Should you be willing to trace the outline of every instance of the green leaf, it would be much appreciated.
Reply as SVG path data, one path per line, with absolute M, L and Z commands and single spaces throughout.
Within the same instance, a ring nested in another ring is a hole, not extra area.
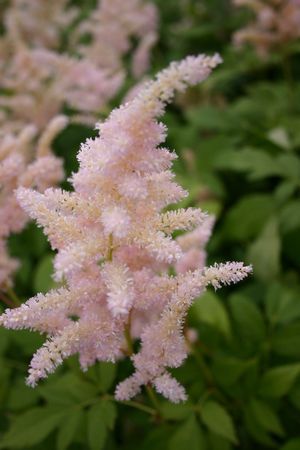
M 209 448 L 211 450 L 229 450 L 233 449 L 232 445 L 229 441 L 225 439 L 220 436 L 210 432 L 208 434 L 208 440 L 210 445 Z
M 56 405 L 68 405 L 77 404 L 80 402 L 91 399 L 97 396 L 97 388 L 93 385 L 83 380 L 73 373 L 68 373 L 60 377 L 53 382 L 45 384 L 38 389 L 40 393 L 47 401 Z
M 191 413 L 193 405 L 186 402 L 182 403 L 176 404 L 169 402 L 165 402 L 161 404 L 161 411 L 164 418 L 168 420 L 176 420 L 180 421 L 186 419 Z
M 8 432 L 4 436 L 0 445 L 0 448 L 7 448 L 16 447 L 14 448 L 30 447 L 40 442 L 44 439 L 59 425 L 67 413 L 58 408 L 49 408 L 37 407 L 26 412 L 16 418 Z
M 285 324 L 300 318 L 299 286 L 297 285 L 293 287 L 276 282 L 271 284 L 267 292 L 266 299 L 266 312 L 269 320 L 273 325 L 280 324 Z
M 220 331 L 223 334 L 228 337 L 229 337 L 231 333 L 230 324 L 229 318 L 226 310 L 222 303 L 219 299 L 218 296 L 211 291 L 206 291 L 193 305 L 193 310 L 196 316 L 200 321 L 208 324 Z
M 292 200 L 288 202 L 287 202 L 283 209 L 281 210 L 280 215 L 280 223 L 283 233 L 287 233 L 296 229 L 300 226 L 300 201 L 298 200 Z
M 0 353 L 1 355 L 4 354 L 7 349 L 9 345 L 10 337 L 10 330 L 8 330 L 4 328 L 1 327 L 0 330 Z
M 229 303 L 232 316 L 236 331 L 243 342 L 247 347 L 256 348 L 257 344 L 263 342 L 266 332 L 265 325 L 262 314 L 254 302 L 239 294 L 230 295 Z
M 40 292 L 44 293 L 57 286 L 55 282 L 52 277 L 53 271 L 53 255 L 49 254 L 40 260 L 35 272 L 33 283 L 34 289 L 36 293 Z
M 84 418 L 84 413 L 82 409 L 77 409 L 70 412 L 68 416 L 63 420 L 58 432 L 57 437 L 57 450 L 66 450 L 71 443 L 77 430 L 78 426 Z
M 213 369 L 214 375 L 219 385 L 224 386 L 230 386 L 236 383 L 239 379 L 249 368 L 256 361 L 250 360 L 242 360 L 234 357 L 223 355 L 216 355 L 213 361 Z
M 102 399 L 100 404 L 101 408 L 101 414 L 104 421 L 106 425 L 109 429 L 113 429 L 117 415 L 117 409 L 115 404 L 111 401 L 106 399 Z M 99 410 L 100 412 L 100 407 Z
M 20 410 L 34 406 L 37 402 L 39 398 L 39 394 L 37 390 L 29 387 L 24 383 L 24 377 L 17 379 L 14 383 L 13 389 L 11 390 L 8 402 L 9 409 L 16 411 Z
M 300 163 L 299 159 L 296 155 L 290 154 L 282 154 L 281 156 L 280 154 L 276 160 L 278 166 L 277 170 L 274 173 L 274 175 L 278 175 L 284 177 L 297 181 L 298 180 L 299 182 L 300 174 Z
M 284 435 L 284 431 L 276 413 L 274 411 L 268 404 L 263 401 L 259 399 L 254 399 L 254 398 L 250 400 L 249 408 L 252 410 L 252 413 L 259 425 L 268 432 L 270 432 L 279 435 Z
M 296 438 L 288 441 L 284 446 L 280 447 L 280 450 L 299 450 L 300 448 L 300 438 Z
M 266 372 L 264 374 L 261 380 L 259 388 L 259 392 L 262 396 L 269 397 L 281 397 L 288 393 L 291 388 L 295 382 L 300 373 L 300 364 L 290 364 L 292 365 L 281 366 L 274 368 L 270 369 Z
M 273 198 L 269 195 L 250 195 L 243 198 L 230 209 L 226 217 L 223 231 L 230 239 L 243 241 L 244 240 L 256 236 L 261 230 L 266 222 L 272 214 L 274 210 L 274 205 Z
M 207 401 L 201 409 L 201 416 L 204 423 L 208 428 L 211 431 L 227 439 L 233 443 L 237 443 L 237 439 L 233 421 L 231 417 L 224 407 L 218 403 L 214 401 Z
M 298 322 L 289 324 L 278 330 L 272 335 L 271 340 L 272 350 L 276 353 L 283 356 L 300 358 L 300 321 L 296 321 Z
M 187 448 L 190 450 L 206 450 L 206 444 L 203 432 L 194 415 L 191 415 L 182 425 L 177 427 L 175 432 L 172 436 L 169 442 L 169 450 L 186 450 Z
M 247 405 L 245 405 L 244 410 L 244 419 L 246 427 L 246 428 L 249 434 L 255 441 L 268 447 L 274 447 L 274 442 L 273 438 L 258 422 L 251 408 Z
M 247 260 L 253 265 L 255 275 L 265 281 L 267 281 L 278 275 L 280 268 L 280 261 L 281 243 L 279 233 L 277 220 L 272 217 L 265 226 L 262 232 L 249 248 Z
M 90 450 L 100 450 L 104 447 L 107 436 L 107 427 L 104 419 L 102 415 L 103 411 L 101 403 L 93 405 L 89 410 L 87 414 L 88 414 L 88 442 Z
M 277 127 L 269 131 L 268 136 L 269 140 L 285 150 L 287 150 L 291 149 L 291 144 L 290 139 L 285 129 L 281 127 Z
M 226 153 L 218 158 L 218 163 L 217 167 L 219 168 L 243 172 L 248 172 L 250 180 L 255 180 L 267 177 L 273 174 L 276 170 L 278 166 L 274 158 L 267 153 L 262 150 L 258 149 L 250 148 L 246 148 L 238 151 L 233 151 L 232 154 Z
M 115 364 L 108 362 L 102 362 L 98 364 L 99 384 L 99 388 L 100 386 L 102 392 L 106 392 L 110 389 L 114 382 L 116 375 L 116 369 L 117 371 L 116 364 Z

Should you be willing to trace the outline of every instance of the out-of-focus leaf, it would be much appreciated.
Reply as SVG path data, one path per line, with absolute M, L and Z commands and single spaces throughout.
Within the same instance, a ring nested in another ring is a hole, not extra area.
M 280 355 L 292 357 L 296 358 L 300 358 L 300 321 L 295 322 L 297 323 L 292 323 L 285 326 L 277 330 L 273 335 L 271 339 L 272 350 L 276 353 Z
M 97 396 L 98 392 L 96 387 L 92 384 L 86 381 L 79 378 L 78 376 L 71 372 L 70 372 L 65 375 L 60 377 L 52 383 L 47 383 L 40 387 L 39 388 L 40 393 L 47 401 L 56 405 L 61 404 L 67 405 L 70 404 L 76 404 L 83 401 L 89 400 Z
M 40 262 L 37 267 L 34 277 L 33 285 L 36 292 L 40 292 L 44 293 L 57 286 L 51 275 L 53 274 L 53 255 L 48 254 Z
M 201 321 L 210 325 L 214 327 L 223 334 L 228 337 L 230 336 L 230 323 L 229 318 L 227 312 L 225 308 L 219 299 L 216 294 L 211 291 L 207 291 L 194 303 L 193 308 L 194 313 L 197 318 Z
M 178 426 L 175 432 L 170 439 L 168 450 L 186 450 L 187 448 L 190 450 L 206 450 L 206 442 L 204 437 L 203 432 L 194 415 L 191 415 L 182 425 Z
M 108 362 L 101 362 L 98 367 L 99 379 L 99 387 L 100 385 L 102 392 L 106 392 L 110 389 L 114 382 L 116 375 L 116 365 L 112 363 Z
M 232 444 L 227 440 L 219 435 L 215 434 L 216 433 L 209 432 L 208 435 L 209 449 L 212 450 L 232 450 L 233 448 Z
M 231 417 L 224 407 L 218 403 L 214 401 L 208 401 L 201 407 L 201 417 L 204 423 L 208 428 L 211 431 L 227 439 L 233 443 L 237 443 L 237 438 L 233 421 Z
M 252 361 L 242 360 L 234 357 L 223 355 L 218 355 L 214 358 L 213 365 L 213 370 L 215 377 L 220 385 L 225 386 L 230 386 L 238 381 L 239 378 L 248 370 L 250 365 L 254 363 Z
M 100 450 L 104 447 L 107 436 L 107 429 L 102 413 L 103 412 L 101 404 L 95 404 L 89 409 L 88 413 L 88 442 L 90 450 Z
M 253 301 L 249 300 L 245 297 L 238 294 L 233 294 L 230 298 L 229 302 L 235 328 L 239 336 L 245 344 L 255 348 L 258 344 L 262 342 L 265 336 L 266 330 L 264 321 L 261 313 Z
M 70 412 L 67 416 L 62 422 L 59 428 L 57 436 L 57 450 L 66 450 L 70 445 L 76 433 L 78 426 L 84 417 L 84 411 L 78 408 Z
M 288 441 L 284 446 L 280 447 L 280 450 L 299 450 L 300 448 L 300 438 L 296 438 Z
M 58 408 L 48 408 L 38 407 L 27 411 L 23 414 L 17 417 L 13 422 L 11 427 L 8 432 L 4 435 L 0 444 L 0 448 L 29 448 L 40 442 L 61 423 L 65 416 L 65 411 Z
M 250 400 L 249 408 L 253 411 L 252 412 L 256 420 L 262 428 L 269 432 L 279 435 L 283 435 L 284 431 L 276 413 L 267 403 L 257 398 L 254 398 Z
M 299 290 L 299 286 L 292 287 L 284 285 L 277 282 L 272 284 L 271 284 L 267 292 L 266 299 L 266 311 L 268 318 L 272 324 L 285 324 L 300 318 L 300 309 Z
M 191 414 L 192 410 L 192 404 L 188 404 L 187 402 L 178 404 L 176 404 L 169 402 L 164 402 L 161 406 L 161 408 L 162 414 L 165 419 L 172 420 L 180 421 L 185 419 Z
M 248 239 L 257 235 L 274 211 L 274 206 L 272 197 L 269 195 L 262 195 L 253 195 L 242 198 L 227 214 L 223 230 L 226 236 L 234 240 L 243 240 Z
M 105 399 L 101 399 L 101 400 L 100 404 L 102 412 L 101 413 L 104 421 L 106 425 L 109 429 L 113 429 L 117 415 L 117 409 L 115 403 L 109 400 Z
M 300 226 L 300 200 L 292 200 L 286 204 L 282 210 L 280 214 L 280 224 L 281 228 L 284 233 L 287 233 L 296 229 Z
M 281 366 L 267 370 L 264 374 L 261 380 L 259 388 L 259 392 L 262 396 L 267 397 L 271 397 L 278 398 L 283 396 L 288 393 L 295 382 L 297 378 L 300 374 L 300 364 L 290 364 L 292 365 Z
M 279 234 L 277 219 L 271 218 L 267 223 L 259 236 L 251 245 L 248 252 L 248 261 L 253 264 L 255 275 L 265 281 L 273 278 L 278 275 L 280 268 L 280 260 L 281 242 Z
M 35 405 L 39 399 L 39 395 L 38 391 L 27 386 L 24 381 L 23 377 L 18 380 L 18 381 L 14 383 L 13 389 L 11 390 L 10 395 L 8 401 L 8 405 L 9 409 L 16 411 L 24 409 Z
M 287 132 L 284 128 L 280 127 L 278 127 L 269 131 L 268 136 L 271 142 L 275 143 L 277 145 L 285 150 L 287 150 L 291 149 L 291 144 L 290 139 Z

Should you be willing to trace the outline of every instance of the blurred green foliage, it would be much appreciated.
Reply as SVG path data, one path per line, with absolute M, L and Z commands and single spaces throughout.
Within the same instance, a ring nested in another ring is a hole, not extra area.
M 173 405 L 159 397 L 159 415 L 155 413 L 144 393 L 133 402 L 116 403 L 112 397 L 115 384 L 131 372 L 130 362 L 121 361 L 117 366 L 101 363 L 82 374 L 75 358 L 71 358 L 57 372 L 35 389 L 25 387 L 24 379 L 30 356 L 42 344 L 43 338 L 27 331 L 15 332 L 0 329 L 0 369 L 1 449 L 60 450 L 118 450 L 167 450 L 204 450 L 259 449 L 299 450 L 300 398 L 300 238 L 300 158 L 300 86 L 296 83 L 300 73 L 299 42 L 288 48 L 292 78 L 285 79 L 281 54 L 273 54 L 265 61 L 260 60 L 249 47 L 236 52 L 231 43 L 232 32 L 241 26 L 248 14 L 232 9 L 229 0 L 156 0 L 160 13 L 160 40 L 153 54 L 153 72 L 190 53 L 219 51 L 225 62 L 205 84 L 191 90 L 168 110 L 165 121 L 169 128 L 168 145 L 180 154 L 176 169 L 180 181 L 192 193 L 185 203 L 203 207 L 217 216 L 215 232 L 208 249 L 209 260 L 242 260 L 254 265 L 254 274 L 247 282 L 216 293 L 209 291 L 193 306 L 189 316 L 189 324 L 199 335 L 184 366 L 174 371 L 175 375 L 187 388 L 189 399 L 185 404 Z M 15 281 L 16 291 L 22 300 L 40 291 L 44 292 L 52 287 L 52 254 L 43 233 L 31 223 L 22 233 L 10 239 L 11 253 L 19 258 L 22 264 Z M 76 153 L 82 140 L 93 135 L 93 130 L 72 125 L 59 136 L 55 143 L 55 151 L 64 158 L 67 176 L 77 169 Z M 83 11 L 93 2 L 82 2 Z M 70 188 L 66 181 L 62 187 Z

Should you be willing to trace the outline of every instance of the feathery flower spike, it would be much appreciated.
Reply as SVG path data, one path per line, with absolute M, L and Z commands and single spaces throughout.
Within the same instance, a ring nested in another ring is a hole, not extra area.
M 8 328 L 31 328 L 48 334 L 49 338 L 33 357 L 29 371 L 28 384 L 35 386 L 39 379 L 44 378 L 69 356 L 78 352 L 82 370 L 99 360 L 114 361 L 130 353 L 135 369 L 133 375 L 117 386 L 115 395 L 118 400 L 128 400 L 138 393 L 143 385 L 153 385 L 159 393 L 175 403 L 186 399 L 184 388 L 168 373 L 167 368 L 180 366 L 188 353 L 182 331 L 187 311 L 193 302 L 210 283 L 215 288 L 242 280 L 251 272 L 251 268 L 239 263 L 227 263 L 204 268 L 204 248 L 214 221 L 199 209 L 191 208 L 165 212 L 164 208 L 181 200 L 188 193 L 175 182 L 171 167 L 176 154 L 161 146 L 166 136 L 166 127 L 157 120 L 177 92 L 203 81 L 222 60 L 217 56 L 188 56 L 182 61 L 173 63 L 143 88 L 135 98 L 112 112 L 106 121 L 98 125 L 99 136 L 84 142 L 78 156 L 80 168 L 72 177 L 74 192 L 69 193 L 56 189 L 49 189 L 43 194 L 24 188 L 18 189 L 17 195 L 21 205 L 44 229 L 53 248 L 57 250 L 55 261 L 55 279 L 65 279 L 66 287 L 44 295 L 40 294 L 17 309 L 6 311 L 0 318 L 0 323 Z M 138 353 L 132 354 L 131 339 L 140 339 L 141 347 Z M 174 230 L 184 230 L 189 233 L 173 239 Z M 177 275 L 169 276 L 170 265 L 177 269 Z

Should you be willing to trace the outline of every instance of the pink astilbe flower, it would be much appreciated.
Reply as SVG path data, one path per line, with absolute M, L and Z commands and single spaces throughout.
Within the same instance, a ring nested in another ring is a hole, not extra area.
M 36 144 L 33 141 L 37 131 L 35 127 L 29 125 L 18 135 L 8 135 L 0 136 L 0 214 L 1 218 L 0 231 L 0 288 L 2 289 L 11 283 L 11 275 L 18 266 L 17 262 L 8 256 L 6 248 L 6 238 L 13 232 L 18 232 L 22 230 L 29 218 L 24 211 L 19 205 L 16 199 L 14 191 L 20 186 L 29 187 L 33 187 L 38 190 L 42 191 L 56 184 L 63 179 L 62 161 L 51 153 L 51 145 L 53 139 L 61 129 L 65 127 L 67 120 L 65 116 L 58 116 L 53 119 L 40 137 Z M 36 146 L 36 151 L 32 150 Z
M 10 0 L 10 4 L 5 13 L 4 20 L 6 27 L 11 27 L 11 22 L 15 22 L 18 27 L 20 38 L 33 47 L 54 48 L 58 48 L 61 42 L 61 35 L 63 30 L 71 25 L 78 13 L 77 9 L 73 7 L 68 7 L 69 0 L 42 1 L 40 0 Z
M 0 323 L 8 328 L 32 328 L 48 334 L 49 338 L 33 357 L 29 371 L 28 384 L 33 385 L 50 373 L 70 355 L 78 353 L 83 370 L 98 360 L 113 361 L 131 352 L 130 336 L 141 340 L 140 352 L 131 355 L 135 370 L 132 376 L 116 387 L 116 398 L 122 400 L 129 399 L 138 393 L 143 385 L 152 384 L 160 393 L 175 403 L 186 398 L 184 388 L 168 373 L 167 367 L 179 367 L 187 356 L 187 346 L 182 332 L 186 315 L 190 306 L 210 283 L 217 289 L 222 284 L 234 283 L 246 277 L 252 269 L 240 263 L 227 263 L 205 268 L 203 258 L 198 260 L 194 270 L 183 271 L 175 276 L 169 276 L 169 268 L 181 260 L 194 244 L 202 250 L 211 230 L 211 219 L 199 209 L 191 208 L 165 212 L 164 208 L 184 198 L 188 194 L 175 182 L 171 167 L 176 155 L 160 145 L 166 138 L 166 127 L 157 120 L 175 94 L 204 80 L 221 61 L 218 55 L 211 57 L 202 55 L 188 57 L 181 62 L 173 63 L 142 90 L 134 100 L 113 111 L 105 122 L 99 124 L 99 137 L 88 139 L 82 146 L 78 156 L 80 168 L 72 177 L 74 192 L 64 192 L 58 189 L 49 189 L 43 194 L 19 187 L 17 196 L 22 206 L 44 229 L 53 248 L 58 250 L 55 260 L 55 279 L 64 279 L 67 287 L 32 298 L 20 308 L 6 311 L 0 318 Z M 190 236 L 173 239 L 173 231 L 188 230 Z
M 66 104 L 74 121 L 90 124 L 94 124 L 100 112 L 106 109 L 108 103 L 116 94 L 123 83 L 126 73 L 123 59 L 126 54 L 132 51 L 131 42 L 133 38 L 137 40 L 137 47 L 133 57 L 133 73 L 137 77 L 147 70 L 150 51 L 156 39 L 157 14 L 154 5 L 138 0 L 123 1 L 117 0 L 101 0 L 88 18 L 81 22 L 78 16 L 68 35 L 69 41 L 64 47 L 64 54 L 57 51 L 62 42 L 62 31 L 78 14 L 76 8 L 71 8 L 65 0 L 50 2 L 35 0 L 12 0 L 4 14 L 4 24 L 5 32 L 0 38 L 0 87 L 2 91 L 0 98 L 0 125 L 3 132 L 18 132 L 30 122 L 42 130 L 52 118 L 61 112 Z M 91 43 L 73 49 L 73 45 L 83 33 L 91 34 Z
M 156 7 L 153 3 L 140 0 L 99 0 L 95 9 L 87 19 L 80 24 L 77 33 L 79 37 L 83 34 L 88 34 L 91 38 L 91 43 L 81 46 L 80 51 L 82 55 L 95 62 L 102 68 L 111 69 L 113 72 L 121 70 L 123 66 L 122 60 L 125 54 L 129 53 L 132 49 L 132 39 L 139 41 L 137 47 L 133 53 L 132 62 L 132 71 L 134 76 L 138 78 L 148 69 L 151 50 L 157 40 L 157 34 L 158 16 Z
M 0 96 L 0 105 L 5 113 L 1 121 L 2 127 L 13 131 L 22 129 L 25 124 L 32 123 L 41 130 L 46 127 L 49 121 L 60 112 L 65 104 L 74 109 L 76 115 L 86 113 L 95 119 L 96 113 L 100 111 L 115 94 L 123 81 L 123 75 L 119 73 L 113 74 L 107 70 L 101 69 L 92 62 L 86 59 L 79 59 L 45 49 L 29 49 L 19 44 L 3 68 L 0 80 L 0 86 L 10 94 Z
M 246 27 L 238 31 L 234 35 L 234 43 L 239 47 L 246 43 L 252 44 L 256 49 L 259 55 L 264 57 L 269 53 L 271 49 L 277 49 L 281 46 L 300 37 L 300 0 L 234 0 L 235 6 L 246 6 L 252 10 L 255 15 L 255 19 Z

